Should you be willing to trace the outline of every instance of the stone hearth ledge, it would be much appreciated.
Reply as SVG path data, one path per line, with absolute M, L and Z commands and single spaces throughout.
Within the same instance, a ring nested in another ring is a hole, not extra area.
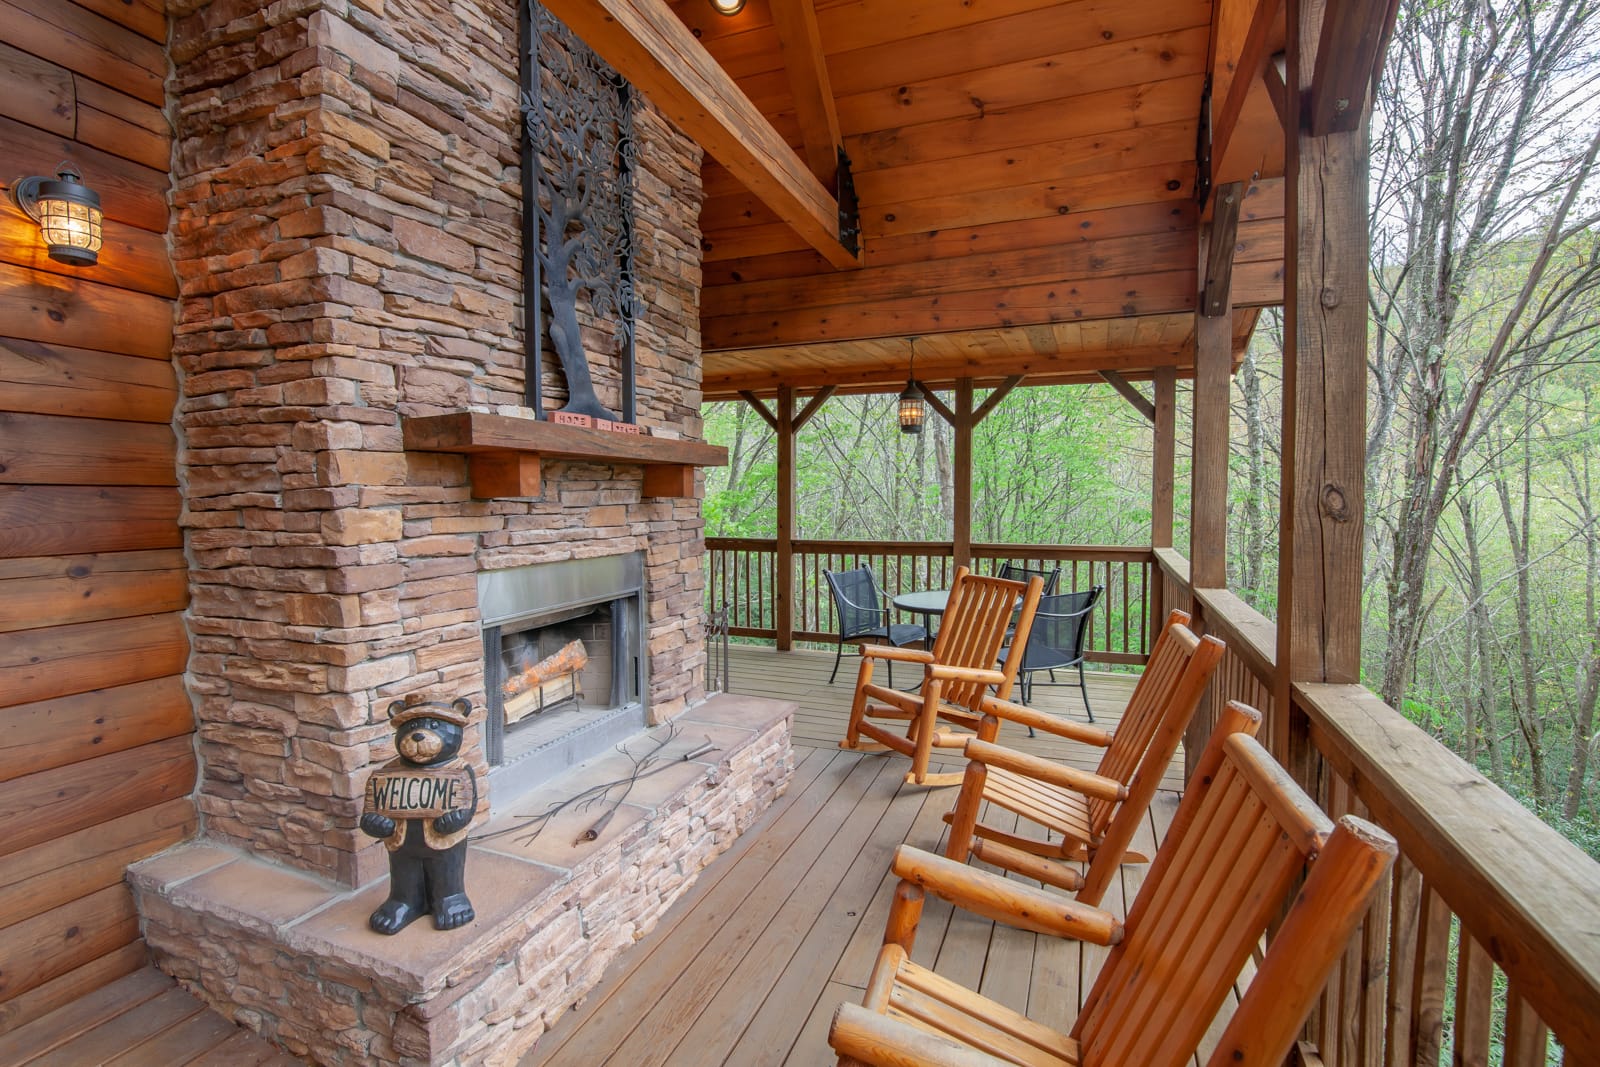
M 625 776 L 633 764 L 616 751 L 580 765 L 526 796 L 475 832 L 466 875 L 477 919 L 460 930 L 437 932 L 426 917 L 392 938 L 369 931 L 366 918 L 387 895 L 387 876 L 354 891 L 199 839 L 129 867 L 143 932 L 158 965 L 224 1013 L 295 1053 L 327 1064 L 511 1064 L 598 983 L 611 959 L 646 934 L 707 865 L 749 828 L 785 789 L 793 767 L 789 736 L 795 703 L 723 694 L 709 699 L 673 721 L 678 733 L 653 764 L 668 769 L 637 781 L 596 841 L 576 843 L 605 809 L 562 812 L 530 843 L 523 830 L 489 836 L 591 785 Z M 636 736 L 626 747 L 640 756 L 669 728 L 661 725 Z M 682 757 L 710 740 L 716 749 L 689 761 Z

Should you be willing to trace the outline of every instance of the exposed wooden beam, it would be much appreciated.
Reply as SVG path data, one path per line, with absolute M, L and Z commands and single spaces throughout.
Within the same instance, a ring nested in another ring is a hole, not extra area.
M 1397 10 L 1398 0 L 1328 0 L 1322 22 L 1310 92 L 1309 117 L 1312 136 L 1355 130 L 1360 125 L 1364 106 Z
M 991 392 L 982 404 L 978 406 L 973 415 L 973 426 L 980 424 L 1004 399 L 1010 392 L 1025 380 L 1025 375 L 1018 374 L 1009 376 Z
M 1142 415 L 1149 421 L 1153 422 L 1155 418 L 1155 407 L 1151 400 L 1146 398 L 1143 394 L 1117 371 L 1101 369 L 1099 373 L 1102 379 L 1111 385 Z
M 815 176 L 831 188 L 837 171 L 838 151 L 843 143 L 824 54 L 822 50 L 813 0 L 770 0 L 769 4 L 794 100 L 795 113 L 801 129 L 805 158 Z
M 1263 77 L 1268 93 L 1271 98 L 1280 122 L 1286 125 L 1291 121 L 1290 100 L 1286 84 L 1287 72 L 1286 54 L 1280 52 L 1273 55 L 1264 69 Z
M 819 390 L 799 413 L 794 418 L 794 430 L 797 432 L 804 427 L 817 412 L 825 401 L 835 393 L 836 386 L 828 385 Z
M 1229 316 L 1231 311 L 1231 284 L 1239 217 L 1244 194 L 1243 182 L 1233 182 L 1215 189 L 1215 206 L 1210 227 L 1203 287 L 1199 311 L 1204 316 L 1212 317 Z
M 1213 52 L 1211 58 L 1213 102 L 1213 143 L 1216 159 L 1224 154 L 1252 81 L 1258 78 L 1270 52 L 1267 46 L 1274 36 L 1282 0 L 1219 0 L 1214 18 Z
M 860 260 L 839 242 L 838 203 L 768 120 L 662 0 L 549 0 L 545 6 L 660 108 L 664 115 L 720 162 L 783 221 L 836 268 L 856 267 Z
M 1213 56 L 1213 187 L 1255 176 L 1273 176 L 1281 172 L 1282 132 L 1262 78 L 1269 56 L 1283 47 L 1283 23 L 1282 0 L 1222 0 L 1217 16 L 1216 50 Z
M 778 421 L 777 417 L 756 394 L 748 390 L 740 390 L 738 394 L 750 407 L 756 411 L 772 430 L 776 431 L 778 427 Z
M 932 391 L 924 385 L 923 390 L 924 396 L 928 406 L 932 409 L 949 425 L 953 427 L 957 426 L 957 417 L 954 411 L 937 398 Z M 958 390 L 960 380 L 956 383 Z
M 997 378 L 1025 375 L 1030 383 L 1048 375 L 1084 381 L 1098 380 L 1097 370 L 1110 368 L 1130 377 L 1146 377 L 1151 367 L 1172 364 L 1184 369 L 1193 365 L 1184 343 L 1121 349 L 1062 353 L 1052 356 L 1028 355 L 972 357 L 918 358 L 918 382 L 948 389 L 961 376 L 994 382 Z M 905 384 L 904 362 L 829 366 L 814 363 L 798 364 L 786 360 L 762 363 L 762 350 L 706 353 L 702 389 L 709 396 L 728 397 L 746 391 L 766 397 L 781 383 L 804 389 L 833 384 L 843 388 L 867 386 L 882 392 L 897 391 Z

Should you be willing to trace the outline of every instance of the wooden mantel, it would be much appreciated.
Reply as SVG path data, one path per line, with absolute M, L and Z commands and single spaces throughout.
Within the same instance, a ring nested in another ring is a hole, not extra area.
M 677 497 L 694 495 L 694 468 L 727 464 L 727 449 L 695 441 L 621 433 L 519 417 L 464 411 L 440 415 L 403 418 L 403 443 L 407 450 L 467 454 L 474 498 L 538 496 L 541 491 L 540 459 L 582 460 L 615 465 L 641 465 L 644 470 L 644 496 Z

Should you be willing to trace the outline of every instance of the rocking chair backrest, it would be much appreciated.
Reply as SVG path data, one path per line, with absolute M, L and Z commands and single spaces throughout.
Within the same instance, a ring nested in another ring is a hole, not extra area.
M 1170 613 L 1124 713 L 1096 770 L 1101 775 L 1131 785 L 1142 765 L 1166 768 L 1225 648 L 1215 637 L 1198 638 L 1187 625 L 1191 616 L 1177 609 Z M 1089 802 L 1091 832 L 1097 837 L 1104 834 L 1118 803 L 1093 797 Z
M 1027 584 L 973 574 L 965 567 L 959 567 L 956 574 L 932 652 L 935 664 L 992 671 L 1013 620 L 1018 637 L 1029 633 L 1044 583 L 1034 576 Z M 950 704 L 976 709 L 989 687 L 979 682 L 947 682 L 941 692 L 941 699 Z M 1008 698 L 1022 661 L 1024 640 L 1016 640 L 1000 668 L 1006 679 L 995 689 L 1002 700 Z
M 839 621 L 841 640 L 847 641 L 851 638 L 884 626 L 885 620 L 882 598 L 874 575 L 870 568 L 864 567 L 840 572 L 823 571 L 830 590 Z
M 1238 1012 L 1249 1010 L 1256 1026 L 1267 1016 L 1268 1043 L 1283 1042 L 1278 1062 L 1395 854 L 1393 839 L 1358 819 L 1342 819 L 1339 831 L 1250 735 L 1235 732 L 1208 749 L 1127 918 L 1121 942 L 1111 951 L 1074 1027 L 1084 1067 L 1130 1064 L 1173 1067 L 1189 1062 L 1246 961 L 1309 863 L 1316 859 L 1299 901 L 1276 936 Z M 1265 1063 L 1255 1034 L 1240 1031 L 1239 1062 Z

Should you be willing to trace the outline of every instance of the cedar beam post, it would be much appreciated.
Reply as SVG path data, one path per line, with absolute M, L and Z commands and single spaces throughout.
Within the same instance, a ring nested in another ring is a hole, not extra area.
M 956 381 L 956 404 L 954 412 L 953 497 L 953 545 L 954 563 L 956 567 L 971 566 L 972 486 L 974 412 L 973 382 L 971 378 L 961 378 Z
M 777 397 L 777 532 L 774 613 L 777 649 L 787 651 L 793 646 L 793 557 L 795 470 L 795 424 L 792 386 L 780 385 Z
M 1152 489 L 1152 546 L 1169 548 L 1173 546 L 1175 474 L 1175 426 L 1176 372 L 1174 366 L 1156 367 L 1153 372 L 1154 400 Z
M 1202 303 L 1195 316 L 1195 361 L 1190 549 L 1191 581 L 1194 588 L 1218 588 L 1226 586 L 1226 536 L 1232 334 L 1231 294 L 1223 290 L 1217 303 Z M 1218 237 L 1213 229 L 1209 237 L 1202 235 L 1203 249 Z M 1201 252 L 1202 286 L 1208 256 Z M 1218 314 L 1209 313 L 1213 307 L 1220 309 Z
M 1268 728 L 1273 754 L 1304 785 L 1312 775 L 1313 755 L 1307 721 L 1293 709 L 1291 687 L 1298 682 L 1359 683 L 1360 677 L 1368 322 L 1368 99 L 1363 95 L 1355 128 L 1313 133 L 1318 116 L 1305 104 L 1295 109 L 1286 130 L 1285 311 L 1277 669 L 1274 692 L 1277 715 Z M 1348 57 L 1315 55 L 1319 40 L 1327 47 L 1324 0 L 1288 0 L 1288 81 L 1292 100 L 1319 100 L 1314 73 L 1338 68 Z

